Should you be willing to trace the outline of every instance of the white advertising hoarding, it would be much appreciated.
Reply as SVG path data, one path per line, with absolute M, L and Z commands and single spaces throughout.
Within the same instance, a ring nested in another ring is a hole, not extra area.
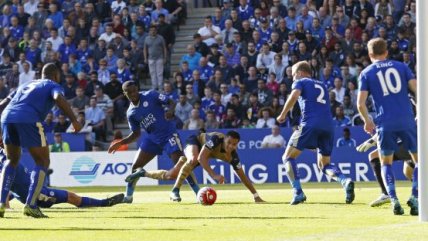
M 122 186 L 126 185 L 124 180 L 131 172 L 132 165 L 136 151 L 120 151 L 113 154 L 109 154 L 106 152 L 81 152 L 59 153 L 51 153 L 51 161 L 50 166 L 54 171 L 50 178 L 51 185 L 61 187 L 90 186 Z M 158 181 L 147 178 L 141 178 L 138 183 L 138 185 L 158 185 Z M 153 160 L 146 165 L 147 170 L 154 170 L 158 169 L 157 160 L 157 156 Z

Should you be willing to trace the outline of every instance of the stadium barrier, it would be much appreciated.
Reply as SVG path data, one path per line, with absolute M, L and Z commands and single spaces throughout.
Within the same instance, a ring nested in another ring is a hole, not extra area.
M 54 171 L 50 179 L 51 185 L 64 187 L 71 186 L 123 186 L 125 177 L 129 174 L 136 151 L 117 152 L 112 155 L 105 152 L 85 152 L 51 153 L 51 167 Z M 259 184 L 266 183 L 288 183 L 285 173 L 285 168 L 281 160 L 284 149 L 260 149 L 263 136 L 270 134 L 271 129 L 240 129 L 241 139 L 238 152 L 245 172 L 253 183 Z M 351 176 L 354 181 L 375 181 L 373 174 L 367 159 L 367 153 L 360 153 L 349 147 L 335 147 L 332 156 L 332 162 L 339 166 L 343 173 Z M 299 171 L 303 182 L 324 182 L 329 181 L 317 167 L 316 158 L 316 153 L 312 151 L 304 151 L 298 159 Z M 234 173 L 230 165 L 218 160 L 213 160 L 209 163 L 215 171 L 225 176 L 228 183 L 240 183 L 239 179 Z M 166 155 L 161 155 L 146 166 L 146 170 L 165 169 L 170 169 L 173 165 Z M 358 144 L 363 142 L 368 137 L 360 126 L 351 128 L 352 137 Z M 200 183 L 209 184 L 215 181 L 199 166 L 194 172 Z M 172 184 L 172 181 L 160 181 L 142 178 L 138 185 Z M 402 162 L 396 162 L 393 166 L 397 180 L 405 180 L 402 170 Z M 28 153 L 24 153 L 22 163 L 30 169 L 34 164 Z M 198 132 L 194 131 L 180 131 L 180 136 L 183 141 L 189 136 Z M 290 136 L 291 129 L 282 128 L 281 133 L 287 141 Z M 335 140 L 342 136 L 342 128 L 337 128 Z M 218 130 L 223 133 L 228 130 Z

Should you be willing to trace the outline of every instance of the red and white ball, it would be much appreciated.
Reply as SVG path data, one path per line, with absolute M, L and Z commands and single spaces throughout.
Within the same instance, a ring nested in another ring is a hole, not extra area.
M 217 196 L 216 192 L 213 188 L 209 187 L 204 187 L 200 189 L 197 195 L 198 201 L 200 204 L 205 205 L 212 205 L 215 203 Z

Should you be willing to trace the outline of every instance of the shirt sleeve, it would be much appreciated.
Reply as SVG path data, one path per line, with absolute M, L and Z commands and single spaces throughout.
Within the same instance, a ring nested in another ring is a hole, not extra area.
M 303 86 L 302 81 L 294 81 L 292 85 L 292 90 L 299 89 L 297 90 L 302 90 L 303 88 Z
M 128 122 L 130 130 L 133 132 L 140 129 L 140 123 L 134 119 L 133 115 L 128 115 L 127 118 L 128 118 Z
M 60 95 L 64 96 L 65 95 L 64 90 L 60 85 L 54 85 L 52 89 L 51 90 L 51 97 L 54 98 L 55 98 L 56 95 Z
M 167 105 L 169 102 L 169 98 L 167 96 L 156 91 L 151 91 L 150 96 L 155 102 L 160 104 L 161 105 Z
M 239 157 L 236 151 L 235 150 L 232 154 L 232 159 L 230 163 L 234 170 L 236 171 L 242 168 Z
M 411 69 L 407 66 L 405 66 L 405 72 L 406 78 L 406 82 L 408 82 L 413 79 L 415 79 L 415 75 L 412 73 Z
M 360 86 L 359 87 L 359 91 L 369 91 L 369 87 L 367 81 L 366 75 L 363 73 L 361 73 L 359 77 L 359 82 Z
M 212 150 L 219 146 L 223 141 L 223 139 L 216 135 L 211 135 L 213 136 L 206 135 L 206 137 L 207 139 L 205 144 L 203 145 L 210 150 Z

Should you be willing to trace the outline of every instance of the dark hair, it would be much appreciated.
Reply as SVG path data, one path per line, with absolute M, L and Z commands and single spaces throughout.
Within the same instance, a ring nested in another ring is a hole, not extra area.
M 46 78 L 51 79 L 56 78 L 56 76 L 59 71 L 58 67 L 53 63 L 48 63 L 43 67 L 42 71 L 42 75 Z
M 137 86 L 137 84 L 133 81 L 127 81 L 122 84 L 122 89 L 127 89 L 129 87 L 133 86 Z
M 226 136 L 230 137 L 234 139 L 240 140 L 240 134 L 238 132 L 231 130 L 232 131 L 228 131 L 226 134 Z

